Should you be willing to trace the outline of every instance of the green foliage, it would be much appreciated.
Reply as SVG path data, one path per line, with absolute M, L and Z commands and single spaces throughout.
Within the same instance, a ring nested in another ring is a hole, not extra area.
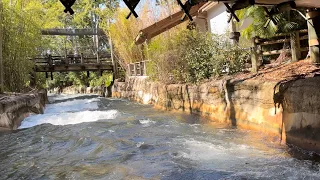
M 40 30 L 39 23 L 36 22 L 38 19 L 37 15 L 40 10 L 37 1 L 17 1 L 14 5 L 10 5 L 9 1 L 3 1 L 3 8 L 1 20 L 2 32 L 2 43 L 4 70 L 5 83 L 4 85 L 6 91 L 12 91 L 19 92 L 25 88 L 28 85 L 30 76 L 29 75 L 33 67 L 33 63 L 28 58 L 34 56 L 37 52 L 37 47 L 39 47 L 41 42 L 40 37 Z M 36 6 L 31 9 L 30 6 L 32 4 Z
M 57 88 L 57 87 L 61 88 L 69 86 L 89 86 L 93 87 L 100 86 L 104 86 L 108 87 L 111 83 L 113 80 L 112 74 L 105 72 L 100 77 L 100 73 L 96 72 L 90 72 L 90 76 L 88 78 L 86 72 L 63 72 L 61 73 L 54 73 L 53 76 L 53 80 L 47 80 L 47 88 L 50 89 Z
M 210 78 L 214 71 L 214 64 L 213 62 L 215 50 L 216 47 L 212 38 L 211 34 L 207 33 L 200 33 L 194 30 L 192 31 L 185 30 L 180 33 L 180 36 L 177 42 L 178 42 L 180 46 L 179 50 L 179 54 L 181 61 L 186 63 L 186 67 L 179 68 L 181 73 L 175 73 L 175 75 L 182 75 L 182 78 L 187 82 L 198 82 L 201 80 Z
M 143 60 L 143 56 L 142 52 L 141 47 L 134 44 L 134 40 L 138 34 L 141 27 L 141 22 L 138 20 L 130 18 L 131 19 L 127 20 L 126 17 L 128 13 L 127 9 L 119 9 L 116 13 L 114 18 L 115 22 L 111 24 L 108 30 L 109 33 L 112 38 L 115 49 L 117 52 L 121 60 L 123 60 L 125 64 L 126 64 Z M 104 28 L 107 29 L 107 27 Z
M 148 48 L 148 53 L 150 61 L 147 68 L 150 77 L 156 80 L 167 83 L 183 83 L 187 82 L 196 83 L 205 79 L 209 79 L 213 76 L 219 76 L 223 74 L 233 74 L 242 71 L 244 66 L 245 61 L 248 57 L 248 52 L 235 45 L 231 44 L 229 40 L 222 36 L 219 36 L 208 33 L 203 33 L 196 30 L 188 31 L 190 30 L 183 30 L 178 32 L 168 40 L 164 40 L 164 38 L 156 38 L 149 43 Z
M 247 8 L 237 11 L 237 14 L 240 19 L 243 20 L 247 18 L 253 18 L 253 23 L 241 32 L 243 36 L 249 39 L 254 36 L 266 37 L 270 37 L 277 33 L 286 33 L 302 29 L 307 28 L 306 20 L 299 14 L 299 10 L 293 11 L 282 12 L 282 13 L 274 15 L 274 19 L 277 21 L 277 25 L 276 25 L 271 21 L 267 27 L 268 28 L 264 28 L 265 23 L 267 22 L 268 18 L 267 18 L 263 8 L 258 6 L 252 6 Z
M 94 76 L 90 81 L 90 86 L 92 87 L 103 86 L 107 87 L 110 86 L 110 85 L 113 80 L 112 74 L 108 73 L 103 73 L 102 76 L 97 76 L 97 74 L 93 74 Z

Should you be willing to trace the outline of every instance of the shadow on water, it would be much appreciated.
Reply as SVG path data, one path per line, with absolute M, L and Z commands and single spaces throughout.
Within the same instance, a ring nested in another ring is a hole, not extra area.
M 289 149 L 288 147 L 287 153 L 292 157 L 300 160 L 309 160 L 313 162 L 313 164 L 320 163 L 320 155 L 316 153 L 308 151 L 303 150 L 295 146 L 289 145 L 288 144 Z

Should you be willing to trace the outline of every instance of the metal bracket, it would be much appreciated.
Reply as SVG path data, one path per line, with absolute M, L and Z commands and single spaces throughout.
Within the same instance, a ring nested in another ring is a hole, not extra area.
M 269 11 L 268 8 L 263 6 L 263 8 L 266 13 L 268 17 L 268 19 L 264 26 L 264 28 L 268 28 L 266 27 L 270 24 L 271 20 L 276 26 L 278 24 L 276 20 L 273 18 L 273 14 L 271 13 L 272 9 Z
M 136 1 L 133 5 L 132 8 L 135 9 L 138 4 L 139 4 L 140 0 Z M 126 19 L 129 19 L 132 13 L 131 11 L 126 17 Z
M 128 0 L 123 0 L 124 2 L 127 6 L 132 14 L 137 18 L 138 18 L 138 16 L 134 9 L 134 7 L 132 7 Z
M 74 12 L 72 8 L 71 8 L 73 4 L 74 4 L 76 0 L 60 0 L 60 2 L 64 5 L 66 9 L 64 11 L 65 13 L 69 12 L 71 16 L 72 15 L 74 14 Z
M 193 21 L 193 19 L 191 15 L 189 14 L 189 10 L 190 10 L 192 6 L 188 1 L 184 4 L 181 4 L 183 3 L 179 0 L 177 0 L 178 3 L 184 12 L 185 14 L 181 19 L 181 21 L 183 21 L 185 17 L 185 15 L 189 17 L 188 18 L 191 20 L 189 21 Z
M 228 18 L 228 23 L 230 23 L 230 22 L 232 18 L 232 17 L 236 19 L 237 22 L 241 21 L 239 19 L 232 8 L 230 6 L 228 3 L 224 3 L 224 4 L 228 10 L 231 15 L 229 19 Z

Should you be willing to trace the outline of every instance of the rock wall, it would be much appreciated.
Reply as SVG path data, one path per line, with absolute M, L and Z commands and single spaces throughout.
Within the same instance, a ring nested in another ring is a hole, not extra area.
M 152 104 L 163 109 L 183 111 L 208 117 L 216 121 L 232 124 L 237 127 L 255 129 L 276 135 L 284 141 L 298 146 L 304 149 L 311 150 L 320 153 L 320 138 L 319 134 L 320 128 L 320 100 L 320 92 L 317 88 L 320 81 L 319 77 L 298 80 L 287 83 L 271 82 L 251 79 L 243 80 L 222 80 L 204 83 L 199 85 L 174 84 L 168 85 L 149 81 L 147 77 L 130 77 L 127 82 L 115 82 L 113 87 L 112 96 L 120 98 L 126 98 L 146 104 Z
M 59 94 L 57 93 L 72 94 L 94 94 L 106 97 L 108 97 L 108 89 L 105 87 L 86 87 L 70 86 L 71 87 L 66 87 L 61 90 L 57 89 L 54 89 L 53 92 Z M 111 93 L 110 91 L 110 95 L 111 97 Z
M 28 113 L 34 113 L 38 114 L 43 113 L 43 112 L 45 105 L 48 101 L 47 96 L 47 92 L 44 90 L 40 90 L 42 91 L 32 93 L 16 95 L 14 96 L 5 96 L 0 98 L 0 127 L 9 129 L 13 130 L 17 129 L 20 125 L 22 120 L 30 114 Z

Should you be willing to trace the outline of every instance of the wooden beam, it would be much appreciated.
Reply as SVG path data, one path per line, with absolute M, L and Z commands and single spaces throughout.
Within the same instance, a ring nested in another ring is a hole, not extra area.
M 279 50 L 276 50 L 264 52 L 263 51 L 262 55 L 266 56 L 280 54 L 284 51 L 286 52 L 290 52 L 290 49 L 286 49 L 282 50 L 283 49 Z
M 74 72 L 83 71 L 101 71 L 99 70 L 108 71 L 113 71 L 113 66 L 110 64 L 84 64 L 86 65 L 78 64 L 66 64 L 64 65 L 54 65 L 50 67 L 47 65 L 36 65 L 35 67 L 35 71 L 38 72 L 67 72 L 76 71 Z
M 186 18 L 182 21 L 181 22 L 181 18 L 184 14 L 183 10 L 178 12 L 174 14 L 163 19 L 141 30 L 140 31 L 139 35 L 136 38 L 136 44 L 140 44 L 162 33 L 163 32 L 168 30 L 178 25 L 187 20 L 187 18 Z M 199 9 L 206 3 L 199 3 L 198 5 L 192 6 L 192 7 L 189 12 L 190 15 L 192 16 L 196 16 L 199 12 L 198 13 Z
M 95 35 L 106 36 L 105 32 L 101 29 L 60 29 L 56 28 L 58 29 L 45 29 L 41 30 L 41 34 L 44 35 L 54 35 L 69 36 L 73 36 L 90 35 Z

